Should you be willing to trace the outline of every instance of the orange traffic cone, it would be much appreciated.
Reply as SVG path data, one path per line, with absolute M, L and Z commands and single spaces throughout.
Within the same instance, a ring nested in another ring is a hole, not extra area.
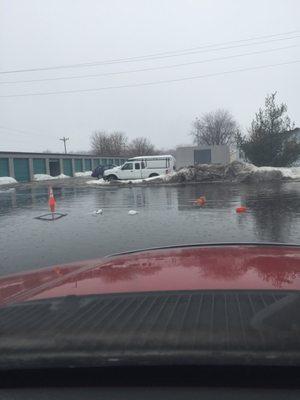
M 198 205 L 202 206 L 206 203 L 206 199 L 205 196 L 201 196 L 197 199 L 196 199 L 195 203 Z
M 51 213 L 55 213 L 56 202 L 54 197 L 52 188 L 49 188 L 49 198 L 48 202 L 50 209 Z

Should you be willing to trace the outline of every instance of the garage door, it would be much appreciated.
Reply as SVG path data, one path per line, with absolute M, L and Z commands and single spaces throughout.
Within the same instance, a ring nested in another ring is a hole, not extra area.
M 41 159 L 35 158 L 37 159 L 33 159 L 33 166 L 34 174 L 46 174 L 46 164 L 45 159 Z
M 29 165 L 29 160 L 24 158 L 16 158 L 15 160 L 14 158 L 14 163 L 15 179 L 18 181 L 28 181 L 30 180 Z
M 83 170 L 83 166 L 82 159 L 75 159 L 75 171 L 78 172 L 82 172 Z
M 100 159 L 94 159 L 93 162 L 93 168 L 96 168 L 99 164 L 100 166 Z
M 85 170 L 87 171 L 91 171 L 92 169 L 92 160 L 90 159 L 85 159 Z
M 70 159 L 63 159 L 63 172 L 64 174 L 69 176 L 73 176 L 72 165 L 72 160 Z
M 9 173 L 9 163 L 8 158 L 0 158 L 0 177 L 6 176 L 6 177 L 10 176 Z
M 211 162 L 211 151 L 210 149 L 206 149 L 204 150 L 194 150 L 194 164 L 210 164 Z

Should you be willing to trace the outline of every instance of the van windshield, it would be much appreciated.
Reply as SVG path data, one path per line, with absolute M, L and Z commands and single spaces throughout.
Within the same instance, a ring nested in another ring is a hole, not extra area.
M 133 164 L 131 163 L 126 163 L 122 168 L 122 170 L 132 170 L 133 168 Z

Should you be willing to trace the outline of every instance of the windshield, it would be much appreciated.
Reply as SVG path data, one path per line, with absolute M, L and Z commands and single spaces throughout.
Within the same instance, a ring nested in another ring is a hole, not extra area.
M 147 364 L 147 353 L 153 363 L 158 362 L 155 355 L 165 348 L 164 359 L 175 363 L 203 363 L 205 349 L 210 349 L 209 362 L 217 364 L 216 355 L 230 364 L 236 361 L 231 354 L 239 355 L 238 362 L 289 363 L 282 349 L 294 357 L 300 341 L 298 307 L 300 262 L 300 164 L 299 64 L 300 56 L 299 1 L 259 0 L 240 2 L 231 0 L 173 1 L 65 0 L 46 2 L 10 0 L 0 0 L 0 324 L 8 327 L 0 338 L 0 352 L 17 355 L 17 350 L 45 360 L 53 349 L 51 339 L 60 337 L 62 346 L 56 348 L 56 357 L 67 348 L 80 352 L 84 342 L 108 359 L 122 360 L 122 351 L 140 355 L 138 362 Z M 74 365 L 70 357 L 66 364 Z
M 133 163 L 126 163 L 122 168 L 122 170 L 132 170 L 133 168 Z

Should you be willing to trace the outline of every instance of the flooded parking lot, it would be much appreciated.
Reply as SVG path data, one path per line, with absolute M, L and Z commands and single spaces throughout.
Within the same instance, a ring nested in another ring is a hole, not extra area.
M 131 250 L 153 247 L 194 243 L 225 242 L 269 242 L 300 243 L 300 182 L 292 182 L 252 185 L 205 184 L 179 186 L 127 187 L 108 187 L 100 188 L 88 187 L 84 182 L 79 183 L 53 183 L 53 189 L 57 202 L 57 210 L 68 215 L 54 222 L 41 221 L 34 218 L 48 211 L 48 188 L 46 184 L 30 184 L 9 189 L 0 189 L 0 231 L 1 275 L 79 260 L 101 257 L 109 254 Z M 207 201 L 204 207 L 195 206 L 193 200 L 204 195 Z M 247 206 L 247 213 L 237 214 L 234 209 L 241 204 Z M 95 215 L 94 210 L 103 209 L 103 214 Z M 139 214 L 129 215 L 128 210 L 136 210 Z

